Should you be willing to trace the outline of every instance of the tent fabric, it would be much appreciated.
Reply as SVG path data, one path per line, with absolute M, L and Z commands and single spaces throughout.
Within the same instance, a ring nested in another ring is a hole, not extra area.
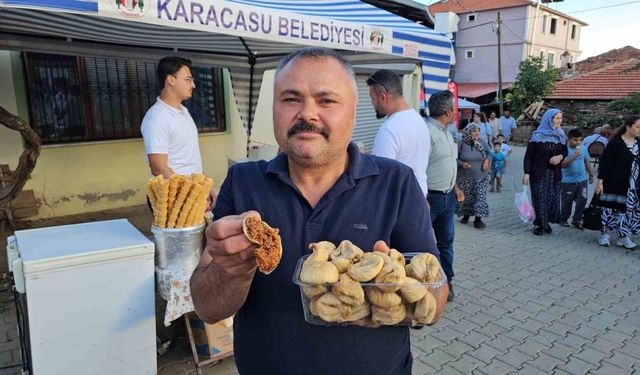
M 476 98 L 497 91 L 498 83 L 494 82 L 495 83 L 458 83 L 458 95 L 461 97 L 472 98 Z M 503 90 L 509 88 L 513 83 L 504 82 L 502 85 Z
M 169 54 L 173 53 L 190 52 L 214 55 L 219 65 L 228 67 L 231 73 L 233 90 L 242 121 L 250 133 L 250 126 L 257 98 L 251 98 L 259 92 L 264 71 L 275 67 L 280 58 L 290 52 L 308 45 L 317 45 L 308 40 L 299 39 L 289 39 L 284 42 L 256 34 L 236 35 L 225 34 L 225 30 L 193 29 L 189 23 L 170 25 L 142 22 L 135 18 L 122 19 L 96 15 L 101 7 L 114 7 L 111 0 L 0 0 L 0 41 L 26 35 L 125 46 L 135 46 L 165 50 Z M 208 0 L 207 4 L 219 7 L 241 7 L 236 9 L 256 9 L 262 12 L 301 18 L 308 17 L 329 22 L 347 22 L 380 31 L 392 36 L 389 51 L 365 51 L 347 46 L 337 46 L 351 63 L 379 63 L 422 62 L 423 78 L 427 97 L 434 92 L 446 89 L 452 55 L 451 43 L 444 35 L 361 1 L 351 0 Z M 148 11 L 169 1 L 165 0 L 146 0 L 145 5 Z M 179 4 L 192 9 L 197 0 L 178 0 Z M 131 0 L 120 0 L 120 4 L 129 4 Z M 10 48 L 11 42 L 5 42 L 4 47 Z M 63 49 L 61 53 L 73 49 Z
M 480 109 L 480 105 L 477 104 L 466 100 L 461 98 L 458 98 L 458 109 L 473 109 L 477 111 L 481 110 Z

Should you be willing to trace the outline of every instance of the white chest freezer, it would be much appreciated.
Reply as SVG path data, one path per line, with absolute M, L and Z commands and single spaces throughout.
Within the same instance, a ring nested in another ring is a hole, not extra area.
M 12 252 L 19 257 L 12 262 L 16 288 L 20 294 L 19 322 L 24 333 L 23 342 L 23 361 L 27 361 L 30 372 L 35 375 L 114 374 L 156 374 L 154 285 L 154 245 L 125 219 L 18 231 L 9 241 Z

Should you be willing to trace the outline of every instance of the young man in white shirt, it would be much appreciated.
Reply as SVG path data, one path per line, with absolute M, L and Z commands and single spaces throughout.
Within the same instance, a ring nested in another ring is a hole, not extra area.
M 195 83 L 190 69 L 191 61 L 180 57 L 168 56 L 159 61 L 156 72 L 161 92 L 156 102 L 146 113 L 141 126 L 147 159 L 152 175 L 156 176 L 161 174 L 166 178 L 176 173 L 184 175 L 195 173 L 202 173 L 202 164 L 199 147 L 197 127 L 186 107 L 182 105 L 183 100 L 190 99 L 195 88 Z M 215 194 L 212 189 L 209 197 L 207 209 L 210 209 L 215 201 Z
M 377 118 L 387 117 L 386 121 L 380 128 L 375 139 L 372 151 L 373 155 L 391 158 L 411 167 L 426 198 L 427 195 L 427 169 L 430 151 L 430 136 L 428 127 L 423 119 L 405 100 L 403 95 L 401 78 L 392 71 L 383 69 L 377 71 L 367 79 L 372 104 L 376 112 Z

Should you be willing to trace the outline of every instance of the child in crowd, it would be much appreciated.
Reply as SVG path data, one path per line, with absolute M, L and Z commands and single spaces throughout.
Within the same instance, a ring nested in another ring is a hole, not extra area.
M 568 155 L 562 162 L 561 199 L 561 219 L 560 226 L 569 227 L 568 219 L 571 214 L 574 201 L 575 203 L 575 210 L 571 223 L 575 228 L 583 230 L 582 222 L 584 209 L 588 198 L 588 183 L 593 183 L 593 175 L 589 161 L 590 157 L 586 148 L 582 145 L 583 137 L 581 131 L 577 129 L 572 129 L 568 134 Z
M 506 159 L 512 152 L 512 148 L 506 143 L 505 142 L 505 138 L 503 134 L 498 134 L 496 138 L 498 140 L 496 141 L 500 143 L 500 151 L 505 155 L 505 159 L 503 165 L 502 172 L 501 170 L 501 175 L 505 175 L 507 161 Z M 501 182 L 502 178 L 500 178 L 497 187 L 501 189 L 503 187 L 502 186 Z
M 509 156 L 512 152 L 512 148 L 507 144 L 505 143 L 505 139 L 504 135 L 498 133 L 497 137 L 497 141 L 500 145 L 500 150 L 505 156 L 505 158 Z
M 493 191 L 501 192 L 501 181 L 502 175 L 504 171 L 504 167 L 506 156 L 501 150 L 501 144 L 497 141 L 493 143 L 493 150 L 490 154 L 491 158 L 491 185 L 490 192 L 495 192 Z

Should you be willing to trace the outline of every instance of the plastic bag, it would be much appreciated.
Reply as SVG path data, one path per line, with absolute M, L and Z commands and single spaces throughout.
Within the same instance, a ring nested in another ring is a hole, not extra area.
M 520 219 L 525 223 L 531 223 L 535 220 L 536 214 L 530 199 L 529 194 L 529 185 L 523 185 L 523 189 L 521 193 L 516 191 L 515 198 L 515 207 L 519 214 Z

